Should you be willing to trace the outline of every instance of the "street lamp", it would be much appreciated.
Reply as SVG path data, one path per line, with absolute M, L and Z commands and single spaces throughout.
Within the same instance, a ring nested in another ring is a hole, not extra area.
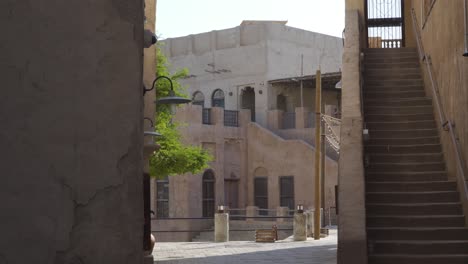
M 191 102 L 191 100 L 183 97 L 177 96 L 175 94 L 172 80 L 169 77 L 165 76 L 159 76 L 154 80 L 151 88 L 149 89 L 145 89 L 147 88 L 143 87 L 143 96 L 147 92 L 152 90 L 155 89 L 155 85 L 157 81 L 161 79 L 165 79 L 169 81 L 170 85 L 170 87 L 169 96 L 163 97 L 155 101 L 156 104 L 168 104 L 172 105 L 181 104 L 186 104 Z
M 151 211 L 150 206 L 151 202 L 150 193 L 150 178 L 149 173 L 144 173 L 143 178 L 143 185 L 144 207 L 144 217 L 145 221 L 144 228 L 144 250 L 150 250 L 152 241 L 151 228 Z M 170 87 L 169 96 L 163 97 L 155 101 L 156 104 L 164 104 L 173 105 L 190 103 L 192 101 L 189 99 L 177 96 L 175 94 L 172 81 L 169 77 L 165 76 L 159 76 L 154 80 L 150 89 L 143 88 L 143 96 L 147 92 L 155 89 L 155 85 L 157 81 L 161 79 L 165 79 L 169 81 Z M 145 160 L 152 153 L 159 148 L 160 145 L 154 144 L 154 139 L 152 139 L 151 142 L 146 142 L 144 148 L 144 152 Z M 144 136 L 151 136 L 152 138 L 162 136 L 160 133 L 153 131 L 144 131 Z M 149 118 L 143 118 L 146 120 L 150 120 L 152 129 L 154 126 L 153 121 Z

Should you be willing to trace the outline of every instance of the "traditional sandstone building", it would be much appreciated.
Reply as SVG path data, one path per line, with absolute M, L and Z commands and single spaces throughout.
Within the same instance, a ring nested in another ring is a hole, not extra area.
M 155 207 L 158 220 L 154 222 L 155 229 L 176 230 L 197 229 L 211 225 L 210 221 L 163 220 L 163 218 L 188 217 L 212 217 L 217 205 L 225 205 L 236 210 L 232 213 L 245 213 L 246 207 L 257 206 L 259 215 L 275 215 L 279 207 L 294 209 L 296 205 L 302 204 L 307 208 L 313 208 L 314 178 L 314 139 L 315 71 L 322 68 L 324 111 L 329 115 L 339 116 L 342 90 L 335 88 L 341 77 L 342 39 L 286 26 L 284 21 L 244 21 L 239 27 L 166 40 L 162 47 L 173 69 L 189 68 L 190 75 L 183 82 L 194 99 L 192 105 L 179 108 L 175 120 L 188 124 L 182 131 L 186 143 L 202 146 L 213 154 L 214 158 L 208 170 L 198 175 L 181 175 L 158 181 Z M 335 206 L 335 186 L 337 182 L 337 151 L 329 146 L 326 161 L 324 202 L 323 206 L 326 211 Z M 189 240 L 192 234 L 175 233 L 170 235 L 158 234 L 159 240 Z

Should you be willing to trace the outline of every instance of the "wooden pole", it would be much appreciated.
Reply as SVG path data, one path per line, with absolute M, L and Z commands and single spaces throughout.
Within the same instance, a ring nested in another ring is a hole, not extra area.
M 321 163 L 320 159 L 321 151 L 321 89 L 321 74 L 320 70 L 317 70 L 316 75 L 316 98 L 315 107 L 316 111 L 315 116 L 315 169 L 315 183 L 314 187 L 315 191 L 315 199 L 314 208 L 315 206 L 314 215 L 314 239 L 319 241 L 320 237 L 320 219 L 321 197 L 320 191 L 321 189 L 321 175 L 320 171 Z

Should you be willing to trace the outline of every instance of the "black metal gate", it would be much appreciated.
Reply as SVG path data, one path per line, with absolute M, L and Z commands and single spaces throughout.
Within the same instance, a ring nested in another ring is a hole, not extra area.
M 368 38 L 368 48 L 399 48 L 405 46 L 405 36 L 404 5 L 404 0 L 365 0 L 366 23 Z

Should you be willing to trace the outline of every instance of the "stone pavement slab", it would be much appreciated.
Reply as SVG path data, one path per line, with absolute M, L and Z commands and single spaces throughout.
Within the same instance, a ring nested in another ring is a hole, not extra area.
M 298 242 L 294 242 L 291 238 L 273 243 L 257 243 L 250 241 L 236 241 L 223 243 L 201 242 L 156 243 L 153 255 L 155 259 L 155 263 L 168 264 L 234 264 L 238 263 L 247 264 L 282 263 L 287 264 L 336 264 L 337 240 L 337 230 L 330 230 L 330 236 L 317 241 L 310 238 L 306 241 Z

